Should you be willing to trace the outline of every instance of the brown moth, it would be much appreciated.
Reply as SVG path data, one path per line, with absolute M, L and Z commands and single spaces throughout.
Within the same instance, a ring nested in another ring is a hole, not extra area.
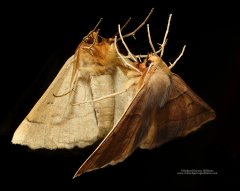
M 125 160 L 130 155 L 138 148 L 145 149 L 152 149 L 178 137 L 183 137 L 198 129 L 205 123 L 215 118 L 215 112 L 208 104 L 192 91 L 190 87 L 183 81 L 181 77 L 174 73 L 170 70 L 176 63 L 182 55 L 184 50 L 182 52 L 175 62 L 168 67 L 166 63 L 161 58 L 163 53 L 171 17 L 170 15 L 167 29 L 160 51 L 156 52 L 152 44 L 150 36 L 149 27 L 148 30 L 149 41 L 154 53 L 148 55 L 143 63 L 139 63 L 138 69 L 142 71 L 142 75 L 138 75 L 134 78 L 135 82 L 131 85 L 135 87 L 135 94 L 130 104 L 127 108 L 118 122 L 94 151 L 79 168 L 73 177 L 79 176 L 84 173 L 111 165 L 114 165 Z M 156 54 L 160 52 L 160 56 Z

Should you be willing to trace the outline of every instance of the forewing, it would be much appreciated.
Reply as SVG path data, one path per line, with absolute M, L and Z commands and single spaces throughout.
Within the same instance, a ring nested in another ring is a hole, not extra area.
M 173 73 L 172 80 L 172 86 L 170 91 L 168 100 L 162 108 L 158 107 L 155 111 L 151 119 L 151 123 L 147 136 L 143 140 L 139 148 L 151 149 L 171 140 L 175 138 L 185 136 L 194 131 L 198 129 L 204 124 L 209 121 L 215 119 L 215 113 L 213 109 L 203 100 L 187 86 L 187 84 L 177 75 Z
M 97 169 L 102 168 L 108 165 L 114 165 L 126 159 L 139 145 L 144 135 L 148 128 L 149 119 L 143 120 L 142 116 L 146 115 L 149 111 L 147 105 L 142 103 L 147 102 L 149 95 L 145 92 L 145 88 L 142 88 L 132 101 L 130 105 L 117 124 L 109 133 L 105 138 L 99 145 L 95 150 L 76 172 L 75 176 L 80 176 L 82 173 Z
M 74 91 L 66 95 L 63 95 L 71 89 L 72 71 L 73 69 L 74 55 L 68 59 L 51 84 L 27 116 L 16 130 L 12 139 L 12 143 L 17 144 L 26 145 L 32 149 L 45 148 L 49 149 L 64 148 L 72 148 L 75 146 L 84 147 L 91 144 L 96 141 L 98 132 L 96 120 L 92 103 L 77 105 L 79 106 L 72 106 L 70 102 L 80 102 L 92 99 L 91 90 L 88 83 L 80 79 L 76 79 L 76 86 Z M 57 97 L 53 95 L 62 95 L 62 96 Z

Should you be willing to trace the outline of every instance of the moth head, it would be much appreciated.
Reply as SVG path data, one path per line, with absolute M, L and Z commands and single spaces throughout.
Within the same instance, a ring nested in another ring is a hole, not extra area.
M 99 35 L 99 30 L 97 31 L 91 31 L 88 35 L 83 38 L 83 42 L 87 44 L 92 45 L 100 43 L 108 43 L 110 45 L 114 43 L 114 39 L 112 38 L 105 38 Z
M 83 38 L 83 42 L 90 45 L 94 43 L 98 43 L 98 32 L 92 31 L 94 32 L 90 32 L 88 35 Z
M 76 52 L 76 56 L 77 54 L 79 58 L 81 54 L 82 55 L 89 60 L 91 60 L 97 64 L 101 65 L 105 65 L 108 63 L 113 61 L 116 57 L 116 52 L 114 46 L 114 40 L 110 38 L 108 39 L 103 37 L 99 35 L 99 30 L 97 31 L 90 31 L 88 35 L 84 37 L 82 41 L 77 48 Z
M 156 54 L 151 54 L 153 53 L 149 54 L 148 54 L 144 62 L 143 63 L 148 70 L 151 71 L 149 70 L 154 70 L 158 68 L 159 68 L 165 72 L 165 73 L 170 74 L 171 72 L 169 68 L 165 62 L 163 61 L 161 57 Z

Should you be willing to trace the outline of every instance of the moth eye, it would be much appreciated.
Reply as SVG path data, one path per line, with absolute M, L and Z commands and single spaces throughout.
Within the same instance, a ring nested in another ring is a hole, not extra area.
M 92 44 L 94 41 L 95 40 L 91 37 L 87 37 L 85 40 L 85 43 L 90 44 Z
M 96 37 L 93 33 L 89 35 L 85 37 L 84 37 L 83 41 L 86 43 L 91 45 L 92 44 L 97 43 L 95 42 L 99 43 L 103 41 L 103 37 L 102 37 L 98 35 Z
M 151 60 L 147 60 L 146 63 L 146 67 L 149 67 L 152 61 Z

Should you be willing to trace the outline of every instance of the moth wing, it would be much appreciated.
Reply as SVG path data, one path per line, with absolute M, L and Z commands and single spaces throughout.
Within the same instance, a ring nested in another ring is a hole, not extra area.
M 90 87 L 87 83 L 80 79 L 76 81 L 77 85 L 71 99 L 69 99 L 70 94 L 58 97 L 53 95 L 61 95 L 69 91 L 71 87 L 72 72 L 73 68 L 74 56 L 71 56 L 65 63 L 53 81 L 42 96 L 19 126 L 15 132 L 12 139 L 12 143 L 17 144 L 25 145 L 33 149 L 44 148 L 50 149 L 63 148 L 72 148 L 75 146 L 84 147 L 91 144 L 96 141 L 98 132 L 97 124 L 92 103 L 86 104 L 82 104 L 73 107 L 70 103 L 70 101 L 79 102 L 92 99 Z
M 119 121 L 116 125 L 103 140 L 98 146 L 95 150 L 81 166 L 76 173 L 74 177 L 79 176 L 83 173 L 97 169 L 102 168 L 108 165 L 114 165 L 117 163 L 121 162 L 127 158 L 139 145 L 145 133 L 148 129 L 148 125 L 149 121 L 147 120 L 143 120 L 142 117 L 144 115 L 148 112 L 146 108 L 146 104 L 140 104 L 148 99 L 148 94 L 145 93 L 144 86 L 137 94 L 132 101 L 126 111 L 122 116 Z
M 172 79 L 172 87 L 171 87 L 168 100 L 162 108 L 158 107 L 155 111 L 151 119 L 150 126 L 147 136 L 143 139 L 141 143 L 140 148 L 147 149 L 151 149 L 160 145 L 177 137 L 181 137 L 185 136 L 194 131 L 198 129 L 205 123 L 215 118 L 215 113 L 213 109 L 209 105 L 193 92 L 181 78 L 177 74 L 173 74 Z

